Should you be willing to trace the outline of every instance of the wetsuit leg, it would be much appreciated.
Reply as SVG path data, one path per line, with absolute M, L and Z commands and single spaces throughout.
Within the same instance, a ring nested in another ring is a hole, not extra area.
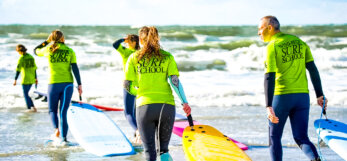
M 160 141 L 160 155 L 164 153 L 166 153 L 170 150 L 168 148 L 172 133 L 173 126 L 175 119 L 175 115 L 176 111 L 175 106 L 171 105 L 165 104 L 164 108 L 162 112 L 162 115 L 160 119 L 159 131 Z
M 291 124 L 292 132 L 295 141 L 301 149 L 310 160 L 315 160 L 313 159 L 318 158 L 318 154 L 316 149 L 315 147 L 309 139 L 308 136 L 308 129 L 309 113 L 310 107 L 309 94 L 303 93 L 299 93 L 301 94 L 294 94 L 296 98 L 297 101 L 295 107 L 291 110 L 289 115 Z
M 270 145 L 270 153 L 272 161 L 282 161 L 282 155 L 283 155 L 281 139 L 282 137 L 284 127 L 289 114 L 289 111 L 291 107 L 291 101 L 288 95 L 275 95 L 273 101 L 273 108 L 276 115 L 279 119 L 279 123 L 275 124 L 274 124 L 269 121 L 269 135 L 270 141 L 269 139 Z
M 173 105 L 161 104 L 148 104 L 150 105 L 145 105 L 138 107 L 136 111 L 137 119 L 137 123 L 138 127 L 144 147 L 145 157 L 146 155 L 146 160 L 150 160 L 152 161 L 156 160 L 157 155 L 155 143 L 156 139 L 155 134 L 156 133 L 159 121 L 160 113 L 162 113 L 161 115 L 161 119 L 159 131 L 160 145 L 161 152 L 168 152 L 168 145 L 171 136 L 175 114 L 175 110 Z M 164 109 L 161 111 L 164 106 Z
M 134 130 L 137 130 L 137 126 L 135 112 L 136 111 L 135 104 L 136 96 L 129 94 L 127 90 L 123 89 L 124 99 L 124 113 L 127 120 L 130 124 Z
M 29 85 L 24 85 L 23 83 L 22 88 L 23 88 L 23 92 L 26 103 L 28 109 L 32 109 L 30 108 L 34 106 L 34 105 L 32 100 L 29 95 L 29 92 L 32 86 L 31 84 Z
M 48 101 L 49 113 L 51 117 L 51 118 L 54 128 L 59 128 L 58 113 L 58 104 L 61 93 L 61 88 L 59 88 L 59 84 L 49 84 L 48 87 Z
M 61 129 L 62 137 L 65 141 L 66 139 L 67 134 L 68 130 L 67 115 L 67 113 L 68 109 L 71 101 L 71 99 L 73 92 L 73 88 L 74 88 L 72 83 L 61 83 L 61 88 L 63 92 L 62 93 L 60 96 L 59 101 L 60 99 L 60 105 L 61 121 L 62 127 Z M 64 94 L 65 96 L 65 102 L 64 99 Z M 63 104 L 64 101 L 64 106 Z M 65 90 L 65 94 L 64 92 Z

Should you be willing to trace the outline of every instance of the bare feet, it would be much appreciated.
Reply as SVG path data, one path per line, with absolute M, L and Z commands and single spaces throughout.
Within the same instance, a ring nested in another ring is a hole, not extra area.
M 137 145 L 141 145 L 142 143 L 140 135 L 138 130 L 136 130 L 135 135 L 135 136 L 132 141 L 133 144 Z
M 33 113 L 37 112 L 37 109 L 35 107 L 31 107 L 33 108 L 26 110 L 27 113 Z
M 33 105 L 32 110 L 33 112 L 37 112 L 37 110 Z
M 60 135 L 60 133 L 59 129 L 55 129 L 54 135 L 57 137 L 61 136 Z

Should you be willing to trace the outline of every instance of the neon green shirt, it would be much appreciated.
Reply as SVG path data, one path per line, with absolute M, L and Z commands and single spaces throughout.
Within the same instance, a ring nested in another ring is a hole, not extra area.
M 37 68 L 34 57 L 27 53 L 25 54 L 20 56 L 20 58 L 19 58 L 16 70 L 17 71 L 21 73 L 21 79 L 22 79 L 21 83 L 24 84 L 34 84 L 36 79 L 35 78 L 35 72 Z
M 135 49 L 126 48 L 121 45 L 120 44 L 118 48 L 117 49 L 117 50 L 120 54 L 122 58 L 123 64 L 123 70 L 126 71 L 124 70 L 128 59 L 130 55 L 136 51 Z
M 47 46 L 40 49 L 36 49 L 36 52 L 38 56 L 44 56 L 48 58 L 49 64 L 49 74 L 50 72 L 49 84 L 60 83 L 73 83 L 73 78 L 71 70 L 71 64 L 73 63 L 77 63 L 76 60 L 75 52 L 64 44 L 63 43 L 59 43 L 58 45 L 59 47 L 53 54 L 50 50 L 51 45 L 47 45 Z
M 163 103 L 168 104 L 175 105 L 174 99 L 171 88 L 168 82 L 168 76 L 175 75 L 179 76 L 179 74 L 176 63 L 173 56 L 168 52 L 161 50 L 160 52 L 165 56 L 160 60 L 157 58 L 152 58 L 149 60 L 143 59 L 138 62 L 137 60 L 137 56 L 139 52 L 136 52 L 130 56 L 127 62 L 125 70 L 125 79 L 129 81 L 137 81 L 138 88 L 137 92 L 136 101 L 136 105 L 137 107 L 148 104 L 159 103 Z
M 278 95 L 294 93 L 309 93 L 306 74 L 306 63 L 313 61 L 313 58 L 309 46 L 299 38 L 295 36 L 280 32 L 273 35 L 270 42 L 267 46 L 267 52 L 265 64 L 265 69 L 266 73 L 272 72 L 276 72 L 275 89 L 275 95 Z

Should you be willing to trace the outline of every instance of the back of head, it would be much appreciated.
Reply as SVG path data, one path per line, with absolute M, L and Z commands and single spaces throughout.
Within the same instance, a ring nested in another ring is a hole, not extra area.
M 268 15 L 270 16 L 266 16 L 261 19 L 262 21 L 264 19 L 268 21 L 268 25 L 269 25 L 273 26 L 276 31 L 279 31 L 280 29 L 280 24 L 277 18 L 274 16 Z
M 63 33 L 59 30 L 54 30 L 51 34 L 48 39 L 51 42 L 53 42 L 53 44 L 50 49 L 53 54 L 58 48 L 58 43 L 64 43 L 65 40 L 64 37 Z
M 128 38 L 131 42 L 136 42 L 135 49 L 138 50 L 140 49 L 139 40 L 139 36 L 134 34 L 130 34 L 127 36 Z
M 25 53 L 27 50 L 24 45 L 20 44 L 19 43 L 16 47 L 16 51 L 18 52 Z
M 143 47 L 140 52 L 138 58 L 138 60 L 140 60 L 144 57 L 149 59 L 153 57 L 162 58 L 162 54 L 160 52 L 160 48 L 158 30 L 153 26 L 149 27 L 145 26 L 139 30 L 139 35 L 140 39 L 142 42 Z

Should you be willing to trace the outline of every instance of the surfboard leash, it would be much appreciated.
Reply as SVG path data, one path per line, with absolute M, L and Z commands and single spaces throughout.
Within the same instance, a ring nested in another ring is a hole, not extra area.
M 326 161 L 325 158 L 324 158 L 320 148 L 320 135 L 321 129 L 320 127 L 321 123 L 319 123 L 318 132 L 318 140 L 317 138 L 318 142 L 318 152 L 319 156 L 322 161 Z M 324 113 L 326 120 L 328 120 L 326 115 L 325 104 L 326 103 L 325 100 L 326 102 L 324 95 L 323 98 L 323 105 L 320 117 L 321 120 Z

